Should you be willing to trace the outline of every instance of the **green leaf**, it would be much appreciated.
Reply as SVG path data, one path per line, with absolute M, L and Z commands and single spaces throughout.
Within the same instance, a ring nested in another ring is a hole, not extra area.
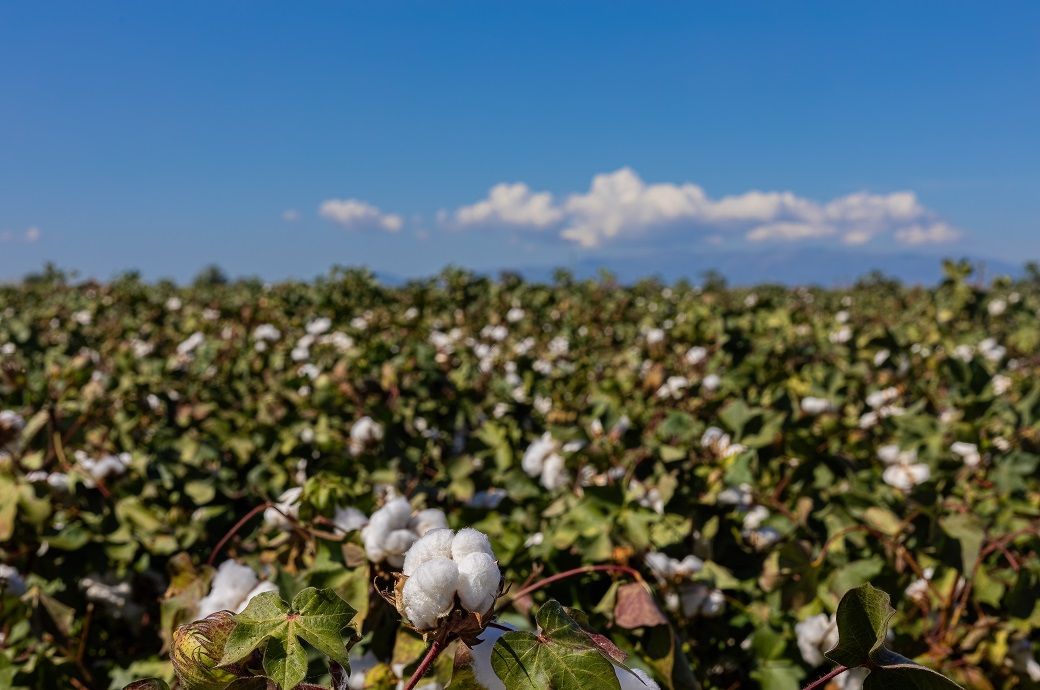
M 266 641 L 263 664 L 265 673 L 284 689 L 292 688 L 303 680 L 306 673 L 307 659 L 299 638 L 305 640 L 323 654 L 349 670 L 348 645 L 354 641 L 351 634 L 345 644 L 343 631 L 356 612 L 330 589 L 307 588 L 298 593 L 289 607 L 275 592 L 263 593 L 253 598 L 245 610 L 235 617 L 237 625 L 229 637 L 220 664 L 225 665 L 240 661 Z
M 888 625 L 895 612 L 890 603 L 890 595 L 868 584 L 846 592 L 839 604 L 836 616 L 839 638 L 837 646 L 826 653 L 827 658 L 836 663 L 851 668 L 863 666 L 871 669 L 864 687 L 865 690 L 949 690 L 961 687 L 935 671 L 919 665 L 885 647 Z
M 291 604 L 296 617 L 290 621 L 293 631 L 326 656 L 349 669 L 348 653 L 343 638 L 342 631 L 349 623 L 355 613 L 351 606 L 329 589 L 307 588 L 298 593 Z
M 244 611 L 235 616 L 236 626 L 227 641 L 220 665 L 225 665 L 237 662 L 244 658 L 270 637 L 286 637 L 288 629 L 289 608 L 276 592 L 264 592 L 252 598 Z
M 962 562 L 962 573 L 971 573 L 978 558 L 981 547 L 985 537 L 985 531 L 979 520 L 970 514 L 955 514 L 940 519 L 940 524 L 944 531 L 952 537 L 958 540 L 961 546 Z
M 604 652 L 556 600 L 551 600 L 542 606 L 537 615 L 540 634 L 518 631 L 506 633 L 496 643 L 492 651 L 492 668 L 508 690 L 528 690 L 532 688 L 551 688 L 558 690 L 621 689 L 613 665 Z
M 307 667 L 307 656 L 295 635 L 288 634 L 285 638 L 279 637 L 272 638 L 268 643 L 265 650 L 263 662 L 264 672 L 280 687 L 286 690 L 293 688 L 305 679 Z

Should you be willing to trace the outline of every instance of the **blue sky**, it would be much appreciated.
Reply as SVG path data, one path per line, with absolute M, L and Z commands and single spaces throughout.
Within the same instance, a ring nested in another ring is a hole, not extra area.
M 103 278 L 133 267 L 150 276 L 189 277 L 205 264 L 218 263 L 234 274 L 313 277 L 334 264 L 364 264 L 399 276 L 429 273 L 448 263 L 477 267 L 563 265 L 592 257 L 694 251 L 767 251 L 778 245 L 833 246 L 855 251 L 987 256 L 1017 262 L 1040 255 L 1040 3 L 929 2 L 668 3 L 626 2 L 354 2 L 2 3 L 0 15 L 0 278 L 16 277 L 49 261 Z

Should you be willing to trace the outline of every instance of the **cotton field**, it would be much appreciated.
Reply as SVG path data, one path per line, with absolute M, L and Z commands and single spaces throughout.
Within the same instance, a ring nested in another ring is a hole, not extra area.
M 107 284 L 73 283 L 55 275 L 0 288 L 0 688 L 226 688 L 694 688 L 911 687 L 921 673 L 937 688 L 1040 688 L 1040 281 L 976 281 L 964 265 L 949 264 L 945 282 L 926 290 L 873 278 L 843 289 L 756 287 L 752 289 L 577 280 L 563 273 L 550 285 L 453 272 L 391 288 L 360 271 L 337 271 L 311 283 L 148 284 L 130 276 Z M 885 613 L 892 616 L 865 633 L 877 647 L 856 658 L 849 626 L 858 606 Z

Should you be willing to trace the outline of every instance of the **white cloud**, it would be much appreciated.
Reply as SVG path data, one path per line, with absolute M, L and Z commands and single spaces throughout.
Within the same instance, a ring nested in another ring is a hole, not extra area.
M 915 225 L 899 229 L 895 234 L 896 240 L 904 244 L 915 245 L 956 241 L 960 236 L 960 232 L 946 223 L 936 222 L 929 225 Z
M 771 240 L 786 240 L 790 241 L 818 237 L 823 237 L 834 234 L 834 228 L 828 225 L 793 221 L 781 221 L 777 222 L 761 225 L 749 231 L 746 236 L 749 241 L 756 242 Z
M 23 232 L 19 233 L 10 230 L 0 231 L 0 243 L 9 243 L 19 242 L 29 244 L 35 243 L 41 238 L 42 234 L 38 227 L 32 226 L 27 229 Z
M 497 224 L 543 228 L 556 224 L 563 219 L 563 211 L 555 206 L 552 194 L 545 192 L 534 192 L 524 183 L 500 183 L 491 188 L 487 198 L 470 206 L 464 206 L 456 210 L 453 217 L 455 223 L 461 226 L 469 226 Z
M 297 222 L 300 218 L 300 214 L 297 210 L 293 209 L 286 209 L 281 215 L 282 219 L 287 222 Z
M 393 233 L 400 231 L 405 223 L 400 215 L 384 213 L 378 208 L 366 202 L 354 199 L 339 200 L 331 199 L 323 202 L 319 209 L 319 214 L 323 217 L 349 229 L 363 229 L 374 228 Z
M 549 192 L 533 193 L 525 183 L 495 185 L 485 200 L 440 216 L 441 221 L 467 226 L 500 224 L 539 230 L 555 228 L 561 238 L 590 249 L 614 240 L 637 237 L 666 228 L 704 232 L 706 237 L 718 237 L 720 232 L 740 231 L 748 242 L 800 241 L 838 236 L 848 245 L 862 245 L 886 234 L 905 244 L 953 241 L 960 233 L 937 218 L 936 214 L 922 205 L 913 192 L 904 191 L 886 194 L 859 192 L 821 203 L 786 191 L 753 191 L 711 199 L 699 184 L 646 183 L 630 167 L 595 175 L 587 192 L 571 194 L 557 203 Z

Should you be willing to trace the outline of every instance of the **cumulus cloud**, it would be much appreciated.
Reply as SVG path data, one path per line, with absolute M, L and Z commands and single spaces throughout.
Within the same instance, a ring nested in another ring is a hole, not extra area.
M 454 222 L 460 226 L 469 226 L 499 224 L 543 228 L 558 224 L 564 217 L 563 211 L 555 205 L 552 194 L 545 192 L 533 192 L 525 183 L 503 183 L 493 186 L 490 190 L 487 198 L 474 204 L 457 209 L 453 216 Z
M 319 209 L 319 215 L 345 228 L 352 229 L 377 229 L 392 233 L 396 233 L 403 228 L 404 222 L 401 216 L 394 214 L 384 213 L 377 207 L 366 202 L 355 199 L 331 199 L 323 202 Z
M 885 234 L 904 244 L 949 242 L 959 238 L 959 232 L 937 218 L 935 213 L 923 206 L 912 191 L 881 194 L 858 192 L 821 203 L 786 191 L 752 191 L 712 199 L 699 184 L 647 183 L 628 167 L 595 176 L 587 192 L 571 194 L 557 203 L 549 192 L 535 193 L 524 183 L 495 185 L 486 199 L 444 215 L 459 226 L 499 225 L 542 230 L 555 229 L 561 238 L 589 249 L 614 240 L 637 237 L 661 229 L 690 229 L 715 238 L 721 233 L 740 233 L 748 242 L 788 242 L 835 237 L 850 245 L 863 245 Z

